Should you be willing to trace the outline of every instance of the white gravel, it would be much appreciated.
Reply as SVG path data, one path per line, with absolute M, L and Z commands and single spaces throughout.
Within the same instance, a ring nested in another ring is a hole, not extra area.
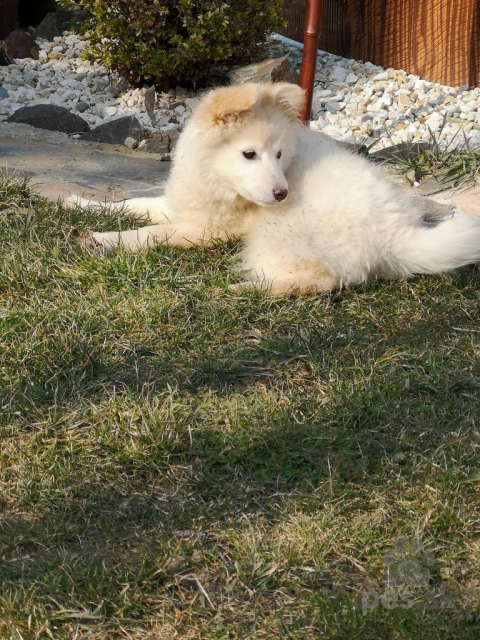
M 67 33 L 51 42 L 37 39 L 40 49 L 39 60 L 16 60 L 14 64 L 0 68 L 0 85 L 8 92 L 8 96 L 2 98 L 0 93 L 0 120 L 4 120 L 21 106 L 41 104 L 54 104 L 68 108 L 82 116 L 92 127 L 123 115 L 135 115 L 146 129 L 153 131 L 167 131 L 181 127 L 191 113 L 191 108 L 197 101 L 196 94 L 180 87 L 168 93 L 158 93 L 155 112 L 156 124 L 154 128 L 144 106 L 144 95 L 147 87 L 140 89 L 128 88 L 128 82 L 116 75 L 109 75 L 104 67 L 81 59 L 81 55 L 87 44 L 80 36 Z
M 446 116 L 460 119 L 462 124 L 447 122 L 442 133 L 442 140 L 449 140 L 460 131 L 469 139 L 472 145 L 480 145 L 480 87 L 469 91 L 467 87 L 450 87 L 422 80 L 401 70 L 385 69 L 375 65 L 346 59 L 324 52 L 318 57 L 311 127 L 340 140 L 361 141 L 378 139 L 375 149 L 410 140 L 430 140 L 431 131 L 438 135 Z M 145 89 L 128 89 L 126 81 L 116 76 L 110 76 L 105 68 L 80 59 L 87 42 L 73 33 L 67 33 L 51 42 L 38 40 L 41 49 L 39 61 L 17 60 L 15 64 L 0 68 L 0 121 L 22 106 L 46 103 L 64 106 L 79 114 L 94 126 L 123 115 L 135 115 L 146 129 L 153 131 L 167 131 L 181 127 L 188 118 L 200 92 L 188 91 L 180 87 L 167 93 L 158 93 L 155 112 L 157 126 L 153 127 L 144 105 Z M 268 51 L 271 57 L 286 55 L 296 69 L 300 68 L 301 52 L 292 46 L 272 41 Z
M 366 138 L 379 138 L 376 149 L 408 141 L 431 140 L 431 132 L 446 144 L 455 137 L 460 142 L 464 142 L 464 134 L 473 146 L 480 146 L 480 88 L 469 90 L 467 86 L 451 87 L 423 80 L 419 76 L 406 74 L 403 70 L 385 69 L 377 65 L 342 58 L 329 53 L 321 53 L 318 58 L 313 101 L 311 128 L 320 130 L 338 140 L 362 141 Z M 269 48 L 272 56 L 286 55 L 295 68 L 299 70 L 301 63 L 301 53 L 296 47 L 282 43 L 276 43 Z M 461 119 L 461 123 L 449 122 L 448 118 Z M 445 115 L 447 120 L 440 135 Z

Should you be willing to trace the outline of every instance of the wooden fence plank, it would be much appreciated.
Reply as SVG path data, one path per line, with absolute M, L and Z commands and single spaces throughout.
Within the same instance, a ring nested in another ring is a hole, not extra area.
M 324 32 L 320 42 L 320 48 L 345 57 L 374 62 L 383 66 L 404 69 L 425 79 L 451 85 L 480 85 L 480 0 L 325 0 Z M 305 11 L 306 0 L 286 0 L 286 17 L 292 19 L 291 26 L 284 31 L 287 35 L 301 41 L 303 18 Z

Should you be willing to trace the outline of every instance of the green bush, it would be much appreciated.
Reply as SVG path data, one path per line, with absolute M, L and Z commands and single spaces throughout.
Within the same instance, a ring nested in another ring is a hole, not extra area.
M 255 59 L 260 53 L 266 32 L 277 29 L 285 23 L 279 16 L 283 0 L 60 0 L 63 5 L 81 7 L 87 11 L 86 34 L 90 41 L 86 56 L 92 61 L 99 61 L 110 69 L 119 72 L 134 83 L 153 80 L 158 87 L 165 89 L 171 84 L 200 81 L 210 76 L 216 64 L 227 61 L 238 62 L 247 62 Z

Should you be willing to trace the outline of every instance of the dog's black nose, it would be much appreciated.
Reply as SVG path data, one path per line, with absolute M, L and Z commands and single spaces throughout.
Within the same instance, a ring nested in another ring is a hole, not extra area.
M 282 201 L 286 198 L 288 194 L 288 190 L 286 189 L 273 189 L 273 194 L 276 200 L 280 202 L 281 201 Z

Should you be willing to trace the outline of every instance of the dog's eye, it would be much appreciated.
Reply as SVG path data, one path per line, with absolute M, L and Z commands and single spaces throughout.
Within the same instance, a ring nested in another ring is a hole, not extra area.
M 280 159 L 282 154 L 282 150 L 279 150 L 277 154 L 277 159 Z
M 243 151 L 243 156 L 247 159 L 252 159 L 256 158 L 256 152 L 254 151 L 245 151 L 244 153 Z

